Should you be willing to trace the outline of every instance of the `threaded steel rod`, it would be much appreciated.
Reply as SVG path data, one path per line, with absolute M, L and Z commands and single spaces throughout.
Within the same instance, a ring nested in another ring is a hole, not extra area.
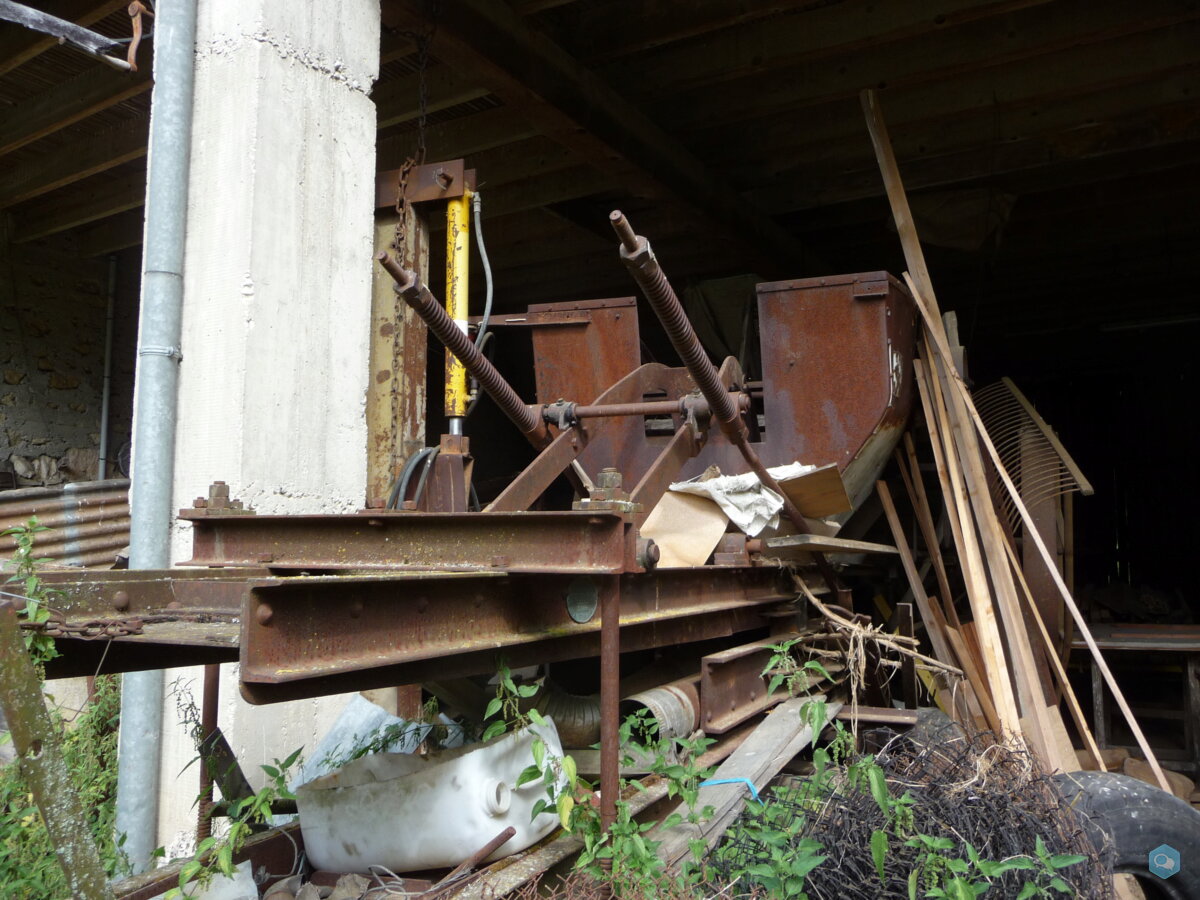
M 378 254 L 377 260 L 394 280 L 396 293 L 421 317 L 431 331 L 464 366 L 477 381 L 479 385 L 497 404 L 501 410 L 537 448 L 543 447 L 550 441 L 550 435 L 538 412 L 523 403 L 515 391 L 489 361 L 483 356 L 464 332 L 455 325 L 446 312 L 414 273 L 404 268 L 385 251 Z
M 810 529 L 803 515 L 768 471 L 749 441 L 747 431 L 732 397 L 721 382 L 718 371 L 706 354 L 683 308 L 645 237 L 636 234 L 622 212 L 615 209 L 610 215 L 610 221 L 621 242 L 620 257 L 660 320 L 672 344 L 713 411 L 723 431 L 735 445 L 760 482 L 782 498 L 784 513 L 800 533 L 809 533 Z M 813 558 L 831 590 L 837 592 L 837 579 L 823 554 L 813 553 Z

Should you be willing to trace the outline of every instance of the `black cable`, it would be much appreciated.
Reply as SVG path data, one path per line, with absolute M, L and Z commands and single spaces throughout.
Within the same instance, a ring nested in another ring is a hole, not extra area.
M 420 449 L 407 459 L 389 495 L 387 509 L 397 509 L 405 496 L 412 474 L 420 460 L 436 449 L 431 447 Z

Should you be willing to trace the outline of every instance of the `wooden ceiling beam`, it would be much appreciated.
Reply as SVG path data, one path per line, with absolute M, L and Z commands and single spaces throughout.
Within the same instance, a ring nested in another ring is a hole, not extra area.
M 102 64 L 98 64 L 18 105 L 0 115 L 0 156 L 19 148 L 150 89 L 152 83 L 149 71 L 145 69 L 137 73 L 119 72 Z
M 146 155 L 148 122 L 138 119 L 90 136 L 84 141 L 71 141 L 44 155 L 35 157 L 18 166 L 12 166 L 0 173 L 0 209 L 37 197 Z
M 1100 177 L 1096 169 L 1137 167 L 1140 152 L 1181 145 L 1184 154 L 1200 139 L 1200 98 L 1188 102 L 1086 127 L 1074 127 L 1018 141 L 976 145 L 951 153 L 905 160 L 901 165 L 907 191 L 952 190 L 981 186 L 1017 193 L 1019 188 L 1028 189 L 1030 179 L 1021 175 L 1053 167 L 1075 166 L 1088 161 L 1088 177 Z M 790 173 L 786 177 L 771 181 L 747 194 L 773 214 L 836 205 L 883 194 L 877 167 L 869 165 L 847 171 L 837 171 L 838 166 L 815 167 Z
M 582 58 L 615 57 L 687 37 L 705 35 L 706 40 L 693 40 L 646 55 L 627 70 L 620 61 L 599 70 L 618 89 L 632 91 L 631 96 L 673 94 L 841 55 L 871 56 L 880 46 L 936 32 L 942 39 L 957 26 L 1049 2 L 1045 0 L 880 0 L 869 4 L 831 4 L 812 9 L 809 3 L 788 2 L 760 3 L 702 0 L 688 4 L 686 12 L 671 4 L 649 6 L 638 0 L 624 0 L 628 10 L 622 15 L 609 4 L 597 6 L 581 19 L 576 38 Z
M 144 170 L 117 177 L 92 179 L 82 183 L 80 188 L 59 195 L 26 211 L 14 212 L 11 239 L 14 244 L 26 243 L 109 217 L 121 212 L 143 206 L 145 201 L 146 174 Z
M 810 0 L 691 0 L 687 3 L 647 3 L 643 0 L 616 0 L 582 9 L 566 30 L 560 32 L 562 45 L 582 60 L 590 64 L 643 52 L 679 41 L 745 25 L 799 10 L 810 4 Z
M 426 130 L 427 160 L 434 161 L 466 157 L 532 137 L 537 133 L 535 129 L 510 110 L 503 106 L 428 126 Z M 415 130 L 407 130 L 403 132 L 379 137 L 376 147 L 378 169 L 398 168 L 415 151 L 417 138 Z
M 998 105 L 966 110 L 957 115 L 932 121 L 897 122 L 889 131 L 895 154 L 902 165 L 911 160 L 927 159 L 986 144 L 996 145 L 1078 128 L 1107 127 L 1105 123 L 1152 109 L 1200 101 L 1200 59 L 1197 64 L 1171 74 L 1156 70 L 1134 81 L 1090 89 L 1090 85 L 1081 85 L 1081 92 L 1037 102 Z M 725 164 L 740 183 L 750 184 L 768 179 L 789 179 L 827 167 L 829 171 L 845 172 L 877 165 L 861 131 L 840 139 L 806 140 L 801 144 L 758 148 L 743 145 L 743 155 L 729 158 Z
M 996 128 L 1003 132 L 1002 120 L 1009 116 L 1034 118 L 1048 105 L 1075 101 L 1084 95 L 1142 84 L 1145 98 L 1156 100 L 1160 83 L 1169 93 L 1162 95 L 1183 100 L 1191 82 L 1174 82 L 1175 75 L 1194 75 L 1197 66 L 1196 47 L 1200 37 L 1200 27 L 1191 23 L 1090 46 L 1085 46 L 913 88 L 889 88 L 880 96 L 887 105 L 889 130 L 904 134 L 919 129 L 952 131 L 960 118 L 996 116 Z M 858 103 L 843 99 L 791 115 L 774 114 L 733 128 L 711 124 L 720 120 L 715 109 L 711 122 L 692 134 L 693 142 L 721 154 L 718 164 L 736 167 L 738 160 L 764 160 L 764 148 L 774 148 L 778 158 L 804 160 L 806 149 L 822 144 L 834 146 L 857 144 L 859 155 L 870 150 Z
M 144 226 L 144 210 L 140 206 L 79 228 L 75 236 L 80 257 L 88 258 L 106 255 L 141 245 L 143 240 Z
M 1010 15 L 1002 28 L 992 19 L 965 25 L 950 32 L 925 35 L 896 44 L 890 52 L 853 53 L 790 67 L 778 66 L 765 75 L 673 94 L 664 82 L 638 77 L 646 100 L 661 99 L 662 116 L 671 128 L 683 130 L 718 122 L 728 130 L 734 124 L 768 116 L 799 116 L 810 106 L 855 100 L 865 86 L 889 92 L 929 85 L 931 90 L 956 87 L 971 75 L 981 75 L 981 81 L 995 68 L 1007 65 L 1015 77 L 991 83 L 1001 93 L 1029 85 L 1031 78 L 1020 74 L 1021 67 L 1035 60 L 1061 74 L 1068 71 L 1060 57 L 1086 55 L 1095 82 L 1109 65 L 1120 61 L 1106 43 L 1164 31 L 1179 45 L 1190 40 L 1193 53 L 1199 7 L 1170 0 L 1142 0 L 1138 4 L 1110 3 L 1090 5 L 1084 17 L 1074 6 L 1051 4 Z M 976 106 L 997 102 L 992 90 L 975 99 Z M 1052 95 L 1056 85 L 1053 78 L 1038 85 L 1042 93 Z
M 804 253 L 792 236 L 738 196 L 719 173 L 709 172 L 697 158 L 548 38 L 530 29 L 507 4 L 475 0 L 461 0 L 441 8 L 434 52 L 442 62 L 468 72 L 548 136 L 574 150 L 581 158 L 637 190 L 676 196 L 703 214 L 719 232 L 760 260 L 771 260 L 770 267 L 795 271 Z M 420 4 L 412 0 L 384 2 L 385 23 L 393 16 L 418 24 L 421 20 Z
M 414 73 L 377 84 L 371 94 L 377 108 L 377 128 L 381 129 L 416 119 L 420 116 L 420 73 Z M 441 64 L 431 66 L 426 70 L 427 113 L 436 112 L 489 95 L 489 91 L 465 77 L 453 67 Z
M 35 31 L 18 27 L 8 29 L 0 38 L 0 78 L 42 53 L 59 45 L 58 38 Z M 127 6 L 129 0 L 106 0 L 102 3 L 95 0 L 63 0 L 49 8 L 45 8 L 41 2 L 36 6 L 43 11 L 81 26 L 87 27 L 104 18 L 117 10 Z

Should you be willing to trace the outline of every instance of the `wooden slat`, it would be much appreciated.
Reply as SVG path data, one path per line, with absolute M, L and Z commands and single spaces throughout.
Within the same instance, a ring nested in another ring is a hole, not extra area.
M 1108 685 L 1144 756 L 1153 769 L 1161 787 L 1170 793 L 1170 785 L 1120 689 L 1092 635 L 1089 627 L 1049 554 L 1016 487 L 1013 483 L 975 410 L 968 389 L 959 381 L 955 381 L 956 392 L 963 398 L 964 404 L 970 413 L 980 441 L 986 449 L 1026 528 L 1026 539 L 1034 542 L 1046 562 L 1049 573 L 1073 618 L 1092 655 L 1098 673 Z M 933 336 L 937 351 L 944 361 L 952 358 L 949 349 L 944 342 L 944 337 L 931 327 L 927 332 Z M 921 298 L 917 297 L 919 310 L 926 319 L 932 318 Z
M 38 156 L 19 166 L 10 166 L 0 173 L 0 209 L 34 198 L 130 161 L 144 157 L 146 153 L 148 133 L 148 123 L 142 119 L 88 137 L 86 141 L 71 142 L 47 154 Z
M 932 120 L 914 103 L 905 102 L 908 95 L 938 90 L 935 84 L 911 92 L 897 91 L 894 100 L 902 109 L 893 111 L 893 97 L 889 92 L 889 126 L 895 154 L 906 172 L 914 161 L 958 153 L 984 145 L 998 146 L 1035 137 L 1108 127 L 1107 123 L 1138 113 L 1168 108 L 1194 101 L 1200 90 L 1200 65 L 1170 58 L 1141 60 L 1142 70 L 1133 70 L 1117 83 L 1098 79 L 1099 72 L 1091 71 L 1094 81 L 1078 80 L 1065 85 L 1055 84 L 1055 96 L 965 109 Z M 834 173 L 863 170 L 877 172 L 872 154 L 863 146 L 858 119 L 840 107 L 827 118 L 813 124 L 813 133 L 778 130 L 769 144 L 749 144 L 740 133 L 731 140 L 730 173 L 742 183 L 753 183 L 766 170 L 781 185 L 805 172 Z M 1003 67 L 991 73 L 1002 85 L 1018 74 Z M 1059 87 L 1070 89 L 1064 95 Z
M 145 91 L 152 87 L 149 72 L 145 70 L 133 74 L 117 71 L 101 64 L 94 67 L 41 93 L 0 115 L 0 156 L 8 153 Z
M 81 188 L 53 198 L 26 213 L 14 216 L 13 243 L 23 243 L 54 234 L 126 211 L 143 206 L 145 201 L 146 174 L 143 170 L 116 178 L 88 182 Z
M 916 710 L 865 706 L 860 705 L 853 708 L 844 706 L 837 714 L 835 718 L 844 721 L 873 724 L 910 726 L 915 725 L 918 720 L 918 714 Z
M 1098 770 L 1103 771 L 1107 770 L 1095 739 L 1087 722 L 1050 634 L 1043 618 L 1026 581 L 1021 567 L 1010 545 L 1008 551 L 1014 574 L 1021 586 L 1026 603 L 1047 651 L 1046 656 L 1059 683 L 1078 732 L 1083 738 L 1086 748 L 1095 761 Z
M 897 547 L 877 543 L 813 534 L 797 534 L 775 537 L 767 539 L 767 546 L 772 549 L 783 548 L 797 549 L 816 552 L 854 554 L 897 554 Z
M 1019 729 L 1019 717 L 1012 695 L 1007 664 L 1003 657 L 998 630 L 974 525 L 967 520 L 969 505 L 960 470 L 953 460 L 953 445 L 946 412 L 937 384 L 920 360 L 914 360 L 920 394 L 931 430 L 937 429 L 935 446 L 941 448 L 938 457 L 939 474 L 951 516 L 958 520 L 955 532 L 960 563 L 971 608 L 977 627 L 982 623 L 987 635 L 987 652 L 979 655 L 988 686 L 987 692 L 995 706 L 1000 723 L 1000 732 Z
M 939 595 L 944 606 L 947 623 L 957 628 L 959 624 L 957 613 L 931 511 L 910 431 L 903 434 L 904 454 L 897 449 L 895 457 L 920 530 L 937 580 Z
M 1088 161 L 1097 166 L 1104 160 L 1121 160 L 1144 148 L 1189 144 L 1200 138 L 1200 124 L 1194 120 L 1200 105 L 1194 98 L 1152 111 L 1142 109 L 1106 122 L 1071 126 L 1058 131 L 1014 141 L 989 140 L 945 154 L 923 154 L 906 165 L 906 180 L 909 190 L 948 190 L 983 185 L 1006 186 L 1011 179 L 1055 165 Z M 844 158 L 823 166 L 789 171 L 747 193 L 773 214 L 848 202 L 879 195 L 878 172 L 851 164 Z
M 945 638 L 945 622 L 939 611 L 933 607 L 923 585 L 905 538 L 903 528 L 886 482 L 876 481 L 876 490 L 881 502 L 898 551 L 903 569 L 932 645 L 935 657 L 940 661 L 949 665 L 955 665 L 956 657 Z
M 419 116 L 420 74 L 415 73 L 378 84 L 371 95 L 377 106 L 377 128 L 381 129 L 415 119 Z M 490 92 L 451 66 L 435 65 L 426 70 L 427 112 L 432 113 L 486 96 Z
M 475 166 L 475 161 L 469 158 L 474 154 L 535 136 L 537 131 L 504 106 L 426 126 L 426 142 L 429 161 L 468 157 L 468 166 Z M 411 131 L 379 137 L 377 144 L 377 165 L 379 169 L 397 169 L 416 148 L 416 132 Z M 479 173 L 485 184 L 490 173 L 485 169 Z
M 769 18 L 712 34 L 708 39 L 665 48 L 624 72 L 620 62 L 605 68 L 604 75 L 632 96 L 660 98 L 685 92 L 706 90 L 770 72 L 803 67 L 803 80 L 824 81 L 848 65 L 853 69 L 873 61 L 896 68 L 905 47 L 924 39 L 940 46 L 949 34 L 959 35 L 968 23 L 1044 3 L 1048 0 L 924 0 L 920 4 L 899 0 L 879 0 L 850 12 L 837 4 Z M 979 29 L 1003 32 L 994 21 L 979 23 Z M 613 20 L 607 28 L 621 27 L 620 20 Z M 681 27 L 688 27 L 691 16 L 679 16 L 685 20 Z M 921 61 L 904 59 L 900 67 Z M 801 79 L 789 79 L 797 88 Z M 879 79 L 854 84 L 878 83 Z
M 800 476 L 780 482 L 780 486 L 805 517 L 822 518 L 850 511 L 854 508 L 847 493 L 837 464 L 829 464 Z
M 140 206 L 80 228 L 75 235 L 79 254 L 83 258 L 87 258 L 105 255 L 140 245 L 143 241 L 144 229 L 144 209 Z
M 865 85 L 886 86 L 888 92 L 930 85 L 942 85 L 942 97 L 952 96 L 964 76 L 986 72 L 1004 64 L 1021 64 L 1034 59 L 1053 60 L 1057 54 L 1090 49 L 1093 66 L 1116 55 L 1088 47 L 1156 30 L 1177 30 L 1193 33 L 1200 11 L 1171 0 L 1148 0 L 1139 4 L 1109 3 L 1091 5 L 1085 18 L 1071 5 L 1050 3 L 1009 16 L 1004 28 L 986 20 L 965 25 L 947 33 L 930 33 L 898 43 L 892 53 L 862 53 L 853 51 L 813 64 L 800 57 L 792 70 L 777 64 L 762 76 L 660 96 L 669 122 L 680 129 L 715 119 L 730 124 L 765 115 L 795 114 L 809 106 L 851 99 Z M 646 90 L 664 82 L 647 75 Z M 1053 94 L 1054 84 L 1042 84 L 1039 94 Z M 1001 100 L 991 91 L 987 99 L 988 104 Z
M 800 713 L 808 699 L 797 698 L 783 703 L 765 717 L 763 721 L 714 774 L 711 780 L 731 778 L 749 778 L 758 790 L 762 790 L 793 756 L 815 739 L 811 727 L 802 721 Z M 746 784 L 736 783 L 700 788 L 697 807 L 713 806 L 715 811 L 713 816 L 698 824 L 685 823 L 662 831 L 655 837 L 661 841 L 657 852 L 669 869 L 679 866 L 691 853 L 690 841 L 701 839 L 710 850 L 716 844 L 744 807 L 744 800 L 749 794 Z M 836 716 L 841 709 L 841 703 L 829 703 L 826 716 Z M 686 818 L 688 811 L 683 805 L 677 810 Z
M 1077 102 L 1084 95 L 1141 84 L 1141 96 L 1130 109 L 1144 105 L 1148 97 L 1161 96 L 1164 103 L 1192 98 L 1188 80 L 1180 82 L 1174 76 L 1196 71 L 1197 26 L 1189 24 L 1137 34 L 1100 45 L 1070 48 L 1042 57 L 985 69 L 948 80 L 906 88 L 890 85 L 887 92 L 890 127 L 902 129 L 947 130 L 951 136 L 964 117 L 977 119 L 974 130 L 984 142 L 1014 137 L 1004 125 L 1006 118 L 1037 123 L 1039 113 L 1053 104 Z M 861 141 L 861 124 L 844 101 L 827 102 L 805 115 L 758 114 L 741 129 L 729 129 L 715 109 L 693 121 L 674 121 L 674 111 L 668 105 L 662 112 L 670 124 L 693 132 L 695 140 L 721 148 L 729 161 L 763 162 L 763 148 L 772 148 L 772 159 L 783 153 L 799 165 L 812 146 L 832 144 L 835 157 L 843 154 L 835 148 Z M 987 114 L 991 116 L 994 138 L 986 137 Z M 921 147 L 919 134 L 908 146 Z

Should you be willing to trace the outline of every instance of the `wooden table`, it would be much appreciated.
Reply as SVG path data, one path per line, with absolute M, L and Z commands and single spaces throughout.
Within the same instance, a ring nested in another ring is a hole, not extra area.
M 1159 755 L 1159 760 L 1173 768 L 1186 769 L 1200 774 L 1200 625 L 1147 625 L 1121 624 L 1117 625 L 1092 625 L 1091 630 L 1097 645 L 1105 655 L 1136 653 L 1146 656 L 1179 655 L 1184 657 L 1184 681 L 1182 693 L 1182 712 L 1186 758 Z M 1101 748 L 1108 747 L 1108 723 L 1104 680 L 1095 660 L 1091 658 L 1091 667 L 1094 721 L 1094 737 Z M 1079 636 L 1072 641 L 1072 649 L 1087 652 L 1087 646 Z

